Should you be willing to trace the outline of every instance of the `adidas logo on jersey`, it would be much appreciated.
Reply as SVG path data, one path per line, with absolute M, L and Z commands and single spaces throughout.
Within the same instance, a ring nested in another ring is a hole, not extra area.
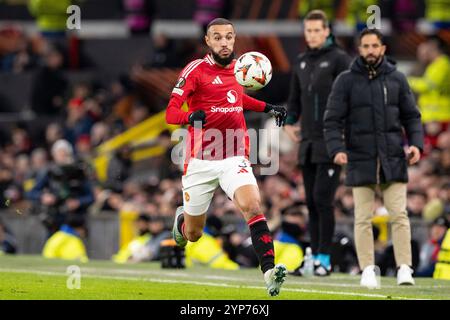
M 216 76 L 216 77 L 212 82 L 212 84 L 223 84 L 222 80 L 218 77 L 220 76 Z

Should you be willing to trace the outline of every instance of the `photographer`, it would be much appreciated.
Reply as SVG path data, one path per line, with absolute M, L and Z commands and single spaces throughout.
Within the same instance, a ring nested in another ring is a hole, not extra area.
M 34 202 L 34 212 L 40 216 L 43 223 L 48 230 L 50 235 L 57 231 L 69 216 L 76 214 L 84 217 L 87 207 L 94 202 L 94 197 L 92 188 L 84 171 L 82 164 L 75 161 L 73 154 L 73 147 L 65 140 L 59 140 L 54 143 L 51 151 L 54 162 L 50 166 L 48 170 L 44 172 L 36 179 L 36 184 L 25 196 Z

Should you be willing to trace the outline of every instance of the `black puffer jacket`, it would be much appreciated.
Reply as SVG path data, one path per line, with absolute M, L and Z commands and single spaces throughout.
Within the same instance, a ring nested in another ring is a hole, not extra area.
M 333 82 L 340 73 L 348 69 L 351 59 L 347 54 L 334 43 L 334 38 L 330 37 L 324 47 L 318 50 L 313 50 L 309 49 L 304 53 L 300 54 L 293 68 L 288 101 L 288 116 L 286 124 L 294 124 L 301 116 L 301 142 L 299 156 L 301 165 L 305 164 L 307 152 L 311 151 L 311 162 L 316 163 L 332 163 L 332 159 L 328 156 L 323 136 L 323 115 L 325 111 L 328 96 L 331 91 Z
M 347 152 L 348 158 L 346 184 L 350 186 L 360 186 L 391 182 L 408 182 L 407 163 L 403 146 L 404 142 L 402 128 L 403 127 L 407 136 L 409 145 L 413 145 L 422 150 L 423 146 L 423 131 L 420 112 L 416 106 L 414 98 L 404 75 L 398 71 L 392 62 L 385 58 L 377 69 L 376 75 L 370 80 L 368 70 L 361 58 L 357 58 L 352 64 L 350 70 L 343 72 L 336 80 L 327 104 L 327 108 L 324 117 L 324 134 L 329 156 L 334 157 L 339 152 Z M 345 134 L 345 144 L 342 134 Z

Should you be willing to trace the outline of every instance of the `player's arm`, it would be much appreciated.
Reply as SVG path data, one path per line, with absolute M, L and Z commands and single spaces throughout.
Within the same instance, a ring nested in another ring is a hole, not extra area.
M 269 114 L 275 117 L 277 126 L 283 126 L 285 122 L 287 114 L 285 107 L 277 106 L 273 105 L 260 100 L 256 99 L 244 94 L 243 97 L 243 106 L 244 110 L 250 110 L 258 112 L 264 112 Z
M 197 85 L 197 73 L 195 72 L 196 62 L 193 62 L 182 71 L 178 80 L 172 92 L 166 111 L 166 122 L 169 124 L 178 124 L 180 125 L 189 124 L 193 125 L 197 121 L 201 121 L 203 125 L 206 123 L 206 116 L 203 110 L 191 111 L 186 112 L 182 110 L 183 103 L 195 92 Z

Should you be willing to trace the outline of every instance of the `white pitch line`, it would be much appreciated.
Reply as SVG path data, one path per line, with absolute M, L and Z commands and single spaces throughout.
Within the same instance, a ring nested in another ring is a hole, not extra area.
M 161 271 L 151 270 L 143 270 L 121 269 L 96 268 L 94 267 L 82 267 L 82 271 L 104 273 L 115 273 L 137 275 L 161 275 Z M 352 284 L 348 283 L 322 282 L 302 281 L 306 278 L 294 277 L 289 277 L 289 279 L 296 279 L 292 284 L 320 286 L 336 287 L 351 288 L 361 288 L 359 283 Z M 196 274 L 195 277 L 200 278 L 214 280 L 220 280 L 241 282 L 244 281 L 258 282 L 261 280 L 253 279 L 245 279 L 241 277 L 234 277 L 215 275 L 208 275 Z M 188 278 L 191 274 L 183 272 L 170 272 L 165 271 L 164 276 Z M 439 285 L 416 285 L 412 288 L 419 289 L 423 289 L 450 288 L 450 287 Z M 393 289 L 400 287 L 397 285 L 382 285 L 382 289 Z M 342 280 L 349 280 L 348 278 L 342 277 L 338 277 Z M 333 279 L 329 280 L 337 280 L 337 276 L 333 275 Z M 359 279 L 353 279 L 359 282 Z M 403 288 L 408 289 L 408 286 Z
M 109 276 L 101 275 L 86 274 L 82 277 L 109 279 L 131 281 L 139 281 L 164 283 L 186 284 L 219 287 L 224 287 L 242 289 L 259 289 L 266 290 L 266 288 L 261 286 L 248 286 L 234 285 L 222 283 L 206 282 L 182 280 L 153 279 L 131 277 Z M 335 295 L 354 296 L 378 298 L 382 298 L 386 299 L 390 296 L 390 299 L 411 300 L 432 300 L 430 299 L 423 299 L 395 296 L 391 296 L 379 294 L 370 294 L 351 292 L 330 291 L 326 291 L 307 289 L 283 288 L 283 291 L 294 292 L 313 293 L 329 295 Z M 0 271 L 15 273 L 29 273 L 53 276 L 64 276 L 67 274 L 47 271 L 34 271 L 19 269 L 0 269 Z

